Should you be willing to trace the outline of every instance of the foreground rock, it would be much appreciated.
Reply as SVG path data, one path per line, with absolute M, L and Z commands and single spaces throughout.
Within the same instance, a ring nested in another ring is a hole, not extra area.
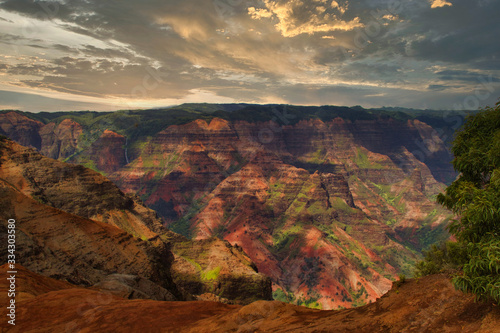
M 18 332 L 206 332 L 492 332 L 497 332 L 500 324 L 500 308 L 488 303 L 474 303 L 473 296 L 463 294 L 454 290 L 446 275 L 429 276 L 418 280 L 411 280 L 392 290 L 375 303 L 354 309 L 333 311 L 313 310 L 276 301 L 258 301 L 244 307 L 211 302 L 163 302 L 147 300 L 127 300 L 110 294 L 88 289 L 79 288 L 40 276 L 18 266 L 19 285 L 18 290 L 19 294 L 30 295 L 18 299 L 16 326 L 9 326 L 4 320 L 0 324 L 1 331 Z M 3 265 L 0 281 L 1 292 L 0 301 L 5 305 L 7 284 L 4 274 L 7 268 Z M 5 307 L 0 314 L 5 317 Z
M 257 300 L 272 300 L 271 278 L 259 273 L 255 265 L 239 246 L 233 246 L 228 242 L 213 238 L 208 240 L 194 241 L 186 240 L 171 243 L 175 259 L 172 266 L 172 276 L 174 281 L 179 288 L 192 295 L 200 295 L 202 300 L 208 299 L 239 304 L 248 304 Z M 211 298 L 210 294 L 217 296 Z
M 6 245 L 7 225 L 7 220 L 14 217 L 16 221 L 16 255 L 18 262 L 38 273 L 85 286 L 90 286 L 99 282 L 106 276 L 114 273 L 131 274 L 143 277 L 176 294 L 178 293 L 170 275 L 170 268 L 173 258 L 167 244 L 159 242 L 155 244 L 143 241 L 113 226 L 75 216 L 39 203 L 17 191 L 4 181 L 0 181 L 0 205 L 2 209 L 0 213 L 0 230 L 2 242 Z M 0 251 L 2 258 L 7 258 L 6 247 Z

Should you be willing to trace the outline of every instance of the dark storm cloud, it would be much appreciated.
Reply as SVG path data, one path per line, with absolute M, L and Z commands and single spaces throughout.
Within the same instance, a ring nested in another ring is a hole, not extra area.
M 74 48 L 75 47 L 70 47 L 66 45 L 58 44 L 52 44 L 52 48 L 66 53 L 69 54 L 74 53 L 72 54 L 76 54 L 78 53 L 78 49 Z
M 499 70 L 500 44 L 494 42 L 500 34 L 500 27 L 497 23 L 497 15 L 500 11 L 500 2 L 474 1 L 461 0 L 451 1 L 452 5 L 439 8 L 433 8 L 425 1 L 411 1 L 366 1 L 352 2 L 350 8 L 356 8 L 366 26 L 356 30 L 342 46 L 358 58 L 371 57 L 375 55 L 382 55 L 386 57 L 396 54 L 412 59 L 435 62 L 440 61 L 447 63 L 466 64 L 479 69 L 486 68 Z M 335 47 L 330 49 L 323 49 L 317 59 L 321 63 L 325 63 L 325 55 L 321 53 L 335 53 L 338 60 L 345 60 L 347 52 L 339 52 Z M 394 20 L 383 20 L 390 15 L 394 16 Z M 398 6 L 391 6 L 391 3 L 398 3 Z
M 354 80 L 361 81 L 366 80 L 372 82 L 392 82 L 396 80 L 402 81 L 404 78 L 404 74 L 401 74 L 401 66 L 397 64 L 375 62 L 371 63 L 357 62 L 353 62 L 339 70 L 338 75 L 348 80 Z
M 44 1 L 22 0 L 7 0 L 0 3 L 0 8 L 10 11 L 20 13 L 28 16 L 34 18 L 42 20 L 47 20 L 55 18 L 60 18 L 68 16 L 71 12 L 71 4 L 77 1 L 70 1 L 64 4 L 58 1 Z
M 37 38 L 31 38 L 18 35 L 9 33 L 0 33 L 0 42 L 5 43 L 10 43 L 24 41 L 34 43 L 38 43 L 43 42 L 41 39 Z
M 500 10 L 500 2 L 496 1 L 487 2 L 481 1 L 457 0 L 451 1 L 452 6 L 432 9 L 427 7 L 415 12 L 407 11 L 400 14 L 404 20 L 409 20 L 409 24 L 403 25 L 400 32 L 396 32 L 393 38 L 390 32 L 388 41 L 400 39 L 406 41 L 407 54 L 417 59 L 455 63 L 466 63 L 474 66 L 474 62 L 487 61 L 500 55 L 500 44 L 493 42 L 500 34 L 500 27 L 497 23 Z
M 434 84 L 428 86 L 427 89 L 433 91 L 441 91 L 451 89 L 459 88 L 462 86 L 456 85 L 448 85 Z
M 434 84 L 436 85 L 429 85 L 428 88 L 429 90 L 436 91 L 441 91 L 445 90 L 449 88 L 448 86 L 444 85 Z
M 27 46 L 38 49 L 48 49 L 47 47 L 40 45 L 32 44 L 28 44 Z
M 435 73 L 439 76 L 439 80 L 450 81 L 458 81 L 473 82 L 477 82 L 482 80 L 486 80 L 485 75 L 472 72 L 465 70 L 446 70 Z M 491 82 L 500 82 L 499 78 L 491 76 L 487 79 Z

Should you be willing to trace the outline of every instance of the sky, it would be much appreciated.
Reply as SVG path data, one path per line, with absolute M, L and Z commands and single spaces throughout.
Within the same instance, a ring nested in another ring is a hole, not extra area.
M 500 0 L 276 0 L 58 0 L 54 1 L 0 0 L 0 109 L 17 109 L 29 111 L 138 109 L 169 106 L 188 102 L 363 106 L 367 108 L 387 106 L 423 109 L 475 109 L 496 103 L 500 96 L 500 25 L 498 21 Z

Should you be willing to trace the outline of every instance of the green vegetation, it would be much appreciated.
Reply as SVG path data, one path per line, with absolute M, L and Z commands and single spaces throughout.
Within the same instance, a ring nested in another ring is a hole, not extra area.
M 216 238 L 223 239 L 224 237 L 224 235 L 227 231 L 227 227 L 224 225 L 218 225 L 213 231 L 213 236 L 218 237 Z
M 322 224 L 318 224 L 316 227 L 327 235 L 326 238 L 330 243 L 334 244 L 339 243 L 339 239 L 335 233 L 333 232 L 332 228 Z
M 94 171 L 102 173 L 103 172 L 100 172 L 95 163 L 93 160 L 88 160 L 84 163 L 82 163 L 83 166 Z
M 185 257 L 182 257 L 187 261 L 191 264 L 191 265 L 197 269 L 197 271 L 202 271 L 202 267 L 195 261 L 189 258 Z
M 368 295 L 368 294 L 364 286 L 359 282 L 358 281 L 358 285 L 359 289 L 356 291 L 351 288 L 349 288 L 349 293 L 351 297 L 352 301 L 352 306 L 354 307 L 358 307 L 362 306 L 366 304 L 366 299 Z
M 313 154 L 311 159 L 308 160 L 309 163 L 321 164 L 325 162 L 326 149 L 322 148 L 318 148 Z
M 413 275 L 414 269 L 415 271 L 416 258 L 421 258 L 420 253 L 415 250 L 410 246 L 405 246 L 406 251 L 402 251 L 402 249 L 398 246 L 393 246 L 384 249 L 382 253 L 379 253 L 383 261 L 398 269 L 400 273 L 409 276 Z M 388 237 L 396 243 L 396 241 L 393 237 L 388 235 Z M 392 276 L 388 275 L 387 278 L 393 280 Z
M 303 305 L 309 308 L 321 310 L 322 309 L 322 305 L 318 302 L 318 299 L 310 298 L 308 299 L 306 299 L 303 303 Z
M 322 310 L 322 306 L 318 301 L 320 297 L 316 292 L 313 292 L 309 291 L 307 297 L 303 298 L 299 298 L 296 302 L 297 305 L 302 306 L 308 307 L 309 308 Z
M 205 207 L 201 203 L 203 199 L 198 200 L 192 200 L 192 204 L 186 214 L 179 219 L 168 227 L 172 231 L 176 233 L 180 234 L 190 239 L 192 235 L 191 223 L 191 219 Z
M 446 230 L 446 223 L 444 222 L 440 224 L 440 225 L 436 227 L 432 227 L 431 224 L 425 224 L 425 221 L 422 226 L 418 228 L 416 235 L 419 241 L 419 246 L 412 245 L 419 251 L 427 250 L 431 245 L 445 242 L 449 238 L 449 234 Z
M 491 299 L 500 303 L 500 170 L 500 101 L 495 108 L 488 107 L 477 114 L 469 117 L 453 142 L 452 151 L 455 157 L 453 163 L 455 169 L 460 172 L 460 176 L 446 189 L 446 193 L 438 195 L 438 202 L 454 212 L 460 217 L 450 225 L 450 232 L 455 235 L 461 247 L 466 249 L 467 259 L 462 272 L 453 279 L 455 287 L 462 291 L 474 293 L 479 299 Z
M 287 303 L 294 303 L 296 299 L 295 295 L 292 292 L 284 291 L 280 288 L 277 289 L 277 290 L 272 293 L 273 297 L 273 299 L 279 301 Z
M 357 210 L 356 209 L 349 206 L 342 198 L 338 197 L 335 197 L 331 199 L 332 203 L 332 208 L 336 211 L 342 212 L 346 214 L 353 214 L 357 213 Z
M 272 252 L 276 254 L 284 253 L 288 253 L 291 245 L 295 239 L 297 239 L 303 227 L 299 223 L 290 228 L 285 231 L 278 232 L 273 235 L 273 245 Z
M 466 249 L 463 244 L 455 242 L 444 242 L 438 245 L 434 244 L 430 249 L 424 252 L 424 259 L 416 264 L 414 276 L 419 277 L 444 272 L 453 272 L 461 269 L 468 259 Z
M 327 208 L 326 208 L 324 203 L 319 201 L 314 201 L 307 209 L 308 212 L 312 215 L 318 215 L 323 214 L 327 212 Z
M 357 148 L 356 152 L 355 161 L 356 165 L 360 168 L 363 169 L 382 169 L 385 167 L 380 164 L 375 162 L 370 161 L 368 156 L 364 149 L 360 148 Z
M 191 238 L 192 231 L 191 228 L 191 224 L 190 220 L 188 216 L 185 216 L 180 219 L 169 226 L 168 228 L 172 231 L 176 233 L 180 234 L 188 238 Z
M 403 193 L 396 195 L 391 191 L 391 185 L 382 185 L 371 182 L 372 185 L 378 189 L 378 192 L 381 197 L 389 204 L 395 208 L 401 213 L 404 213 L 406 209 L 405 201 L 401 199 L 403 199 Z
M 201 276 L 202 280 L 208 280 L 206 281 L 212 280 L 216 280 L 218 277 L 221 270 L 221 267 L 217 267 L 211 270 L 201 272 Z
M 395 285 L 396 289 L 400 288 L 406 281 L 406 275 L 402 274 L 399 274 L 398 279 L 395 283 Z M 398 290 L 395 291 L 398 292 Z

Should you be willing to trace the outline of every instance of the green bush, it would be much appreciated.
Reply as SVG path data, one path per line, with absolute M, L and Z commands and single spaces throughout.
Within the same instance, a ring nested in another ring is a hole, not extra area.
M 461 269 L 468 259 L 466 248 L 462 244 L 455 242 L 445 242 L 438 245 L 432 245 L 430 249 L 424 252 L 424 259 L 416 264 L 415 272 L 414 276 L 418 277 L 445 272 L 450 273 Z

